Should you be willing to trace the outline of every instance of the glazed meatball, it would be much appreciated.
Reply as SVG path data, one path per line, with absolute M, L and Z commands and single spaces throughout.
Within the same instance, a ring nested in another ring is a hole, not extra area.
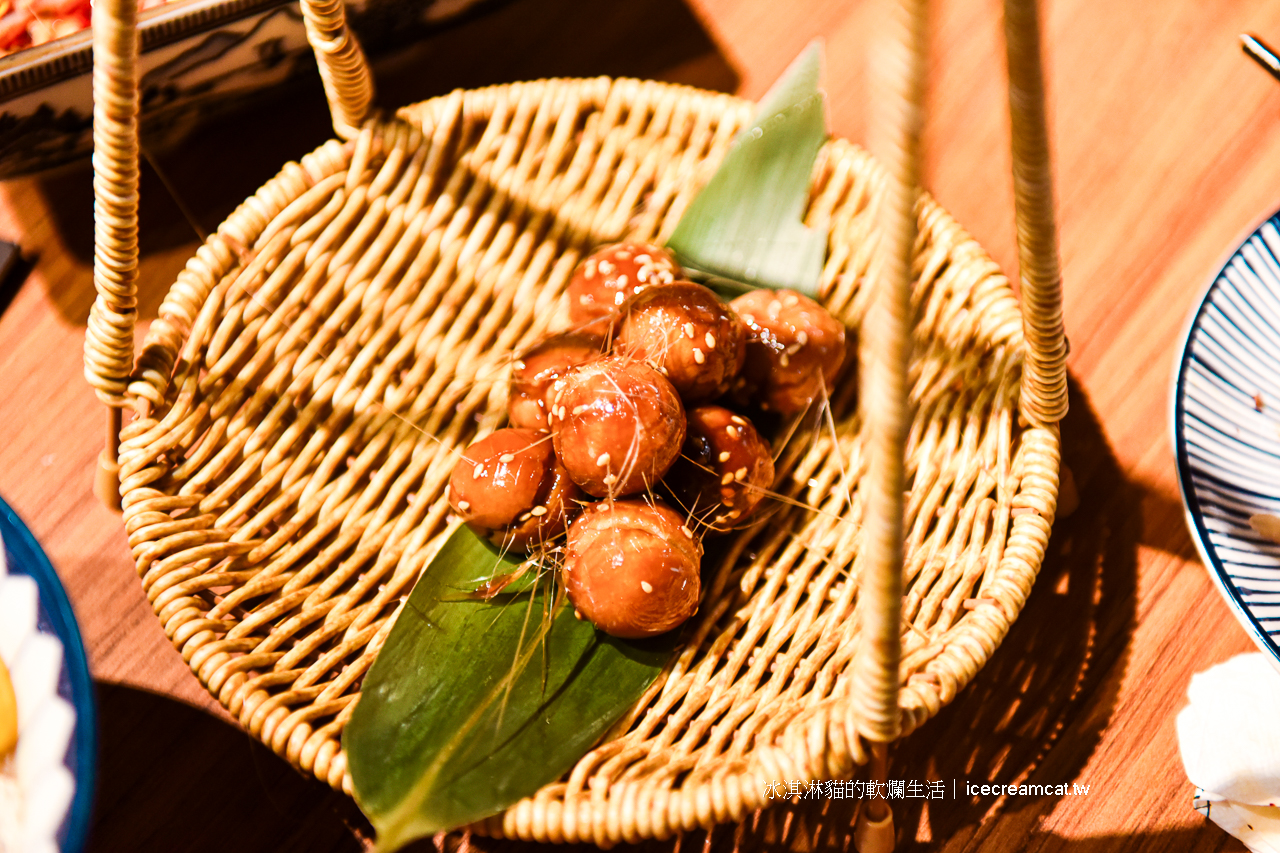
M 803 411 L 817 398 L 824 386 L 829 390 L 845 358 L 845 327 L 818 303 L 803 295 L 789 290 L 762 290 L 749 292 L 733 300 L 731 305 L 746 325 L 748 332 L 746 359 L 739 381 L 735 383 L 734 397 L 741 402 L 756 402 L 762 409 L 786 415 Z
M 569 529 L 561 575 L 567 594 L 578 614 L 606 633 L 620 638 L 640 638 L 661 634 L 680 625 L 696 612 L 700 593 L 699 569 L 702 550 L 700 542 L 678 514 L 662 504 L 633 499 L 594 503 Z
M 571 477 L 588 495 L 617 497 L 636 493 L 657 484 L 679 454 L 685 431 L 685 414 L 679 396 L 666 378 L 646 363 L 621 356 L 610 356 L 575 367 L 553 385 L 553 410 L 549 419 L 556 453 Z
M 564 532 L 568 519 L 577 511 L 581 492 L 554 455 L 549 434 L 537 430 L 508 428 L 499 430 L 468 447 L 454 467 L 449 484 L 449 500 L 454 512 L 477 533 L 503 549 L 524 551 Z
M 628 242 L 606 247 L 587 257 L 576 269 L 568 286 L 569 312 L 571 322 L 577 327 L 596 319 L 610 316 L 627 298 L 651 286 L 670 284 L 683 276 L 683 272 L 665 249 L 648 243 Z
M 545 338 L 514 362 L 510 388 L 509 421 L 513 428 L 548 429 L 547 412 L 551 388 L 555 380 L 572 367 L 598 358 L 605 350 L 604 338 L 584 333 L 568 332 Z
M 730 527 L 748 517 L 761 502 L 772 485 L 775 474 L 771 448 L 748 419 L 719 406 L 702 406 L 689 411 L 686 436 L 681 455 L 664 481 L 680 506 L 704 523 L 717 527 Z
M 678 282 L 668 286 L 645 290 L 624 303 L 616 327 L 615 348 L 617 352 L 647 361 L 667 377 L 686 402 L 697 402 L 712 399 L 726 392 L 742 367 L 746 343 L 746 328 L 736 314 L 709 289 L 690 282 Z

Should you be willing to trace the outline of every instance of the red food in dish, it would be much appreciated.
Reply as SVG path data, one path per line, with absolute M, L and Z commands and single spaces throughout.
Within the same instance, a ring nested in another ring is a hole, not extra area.
M 678 456 L 685 431 L 685 413 L 678 395 L 670 382 L 649 364 L 621 356 L 610 356 L 575 367 L 555 382 L 550 423 L 556 453 L 574 481 L 588 493 L 597 497 L 618 497 L 636 493 L 656 485 Z
M 742 521 L 756 509 L 772 486 L 775 473 L 771 448 L 748 419 L 722 407 L 711 405 L 689 410 L 687 432 L 681 456 L 663 482 L 687 513 L 705 523 L 719 527 L 729 527 Z
M 610 316 L 631 296 L 652 286 L 670 284 L 684 275 L 669 252 L 662 248 L 651 244 L 635 242 L 625 242 L 606 247 L 590 255 L 576 268 L 567 288 L 570 320 L 576 326 L 582 326 L 594 320 Z
M 547 414 L 553 382 L 572 367 L 599 358 L 606 348 L 602 337 L 578 332 L 567 332 L 549 337 L 541 341 L 514 362 L 510 389 L 509 420 L 511 427 L 537 429 L 548 429 Z
M 640 638 L 661 634 L 680 625 L 696 612 L 700 593 L 699 567 L 703 547 L 679 514 L 661 504 L 632 499 L 594 503 L 570 526 L 561 575 L 568 597 L 578 613 L 604 632 L 620 638 Z
M 6 54 L 38 45 L 73 34 L 90 26 L 92 13 L 91 0 L 0 0 L 0 54 Z M 162 0 L 140 0 L 138 7 L 139 11 L 164 4 Z
M 746 341 L 746 328 L 736 314 L 709 289 L 691 282 L 677 282 L 668 286 L 645 290 L 624 303 L 616 327 L 615 349 L 620 353 L 644 360 L 658 368 L 671 382 L 684 400 L 694 402 L 712 399 L 727 391 L 743 364 Z
M 499 430 L 469 446 L 455 466 L 449 483 L 449 499 L 452 508 L 469 527 L 502 548 L 523 551 L 553 538 L 564 531 L 568 518 L 579 509 L 575 501 L 582 495 L 555 456 L 549 434 L 537 430 L 508 428 Z
M 803 412 L 825 389 L 829 390 L 845 358 L 845 329 L 842 323 L 814 300 L 791 290 L 753 290 L 733 300 L 731 305 L 748 329 L 745 365 L 734 389 L 734 398 L 743 403 L 754 402 L 767 411 L 789 414 Z

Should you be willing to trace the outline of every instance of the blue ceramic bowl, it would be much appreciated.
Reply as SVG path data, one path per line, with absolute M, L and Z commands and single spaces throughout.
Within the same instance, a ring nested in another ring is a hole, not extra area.
M 55 635 L 61 643 L 63 659 L 57 690 L 59 696 L 73 707 L 75 714 L 74 727 L 64 762 L 76 785 L 72 800 L 56 836 L 62 853 L 78 853 L 84 848 L 92 810 L 97 742 L 94 691 L 78 626 L 65 591 L 47 558 L 28 529 L 8 505 L 0 499 L 0 536 L 3 540 L 8 575 L 30 575 L 38 589 L 37 628 L 38 632 Z
M 1254 531 L 1249 517 L 1260 514 L 1280 516 L 1280 216 L 1278 212 L 1256 228 L 1232 253 L 1211 282 L 1191 318 L 1177 365 L 1171 412 L 1179 481 L 1193 538 L 1215 584 L 1255 643 L 1280 667 L 1280 545 Z

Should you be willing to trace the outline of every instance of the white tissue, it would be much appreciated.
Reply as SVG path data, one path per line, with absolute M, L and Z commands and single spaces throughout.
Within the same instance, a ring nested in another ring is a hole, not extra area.
M 1193 677 L 1187 692 L 1191 704 L 1177 716 L 1177 732 L 1184 767 L 1193 784 L 1231 801 L 1250 805 L 1269 806 L 1280 802 L 1280 674 L 1260 652 L 1238 656 Z
M 1264 654 L 1256 653 L 1238 656 L 1193 677 L 1187 692 L 1191 704 L 1179 713 L 1176 722 L 1181 757 L 1189 779 L 1199 788 L 1192 805 L 1256 853 L 1280 853 L 1280 770 L 1280 674 Z

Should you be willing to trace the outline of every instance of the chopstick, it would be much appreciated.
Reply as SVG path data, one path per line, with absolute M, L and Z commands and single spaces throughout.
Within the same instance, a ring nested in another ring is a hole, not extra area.
M 1255 35 L 1246 33 L 1240 36 L 1243 51 L 1276 79 L 1280 81 L 1280 58 L 1268 45 Z

